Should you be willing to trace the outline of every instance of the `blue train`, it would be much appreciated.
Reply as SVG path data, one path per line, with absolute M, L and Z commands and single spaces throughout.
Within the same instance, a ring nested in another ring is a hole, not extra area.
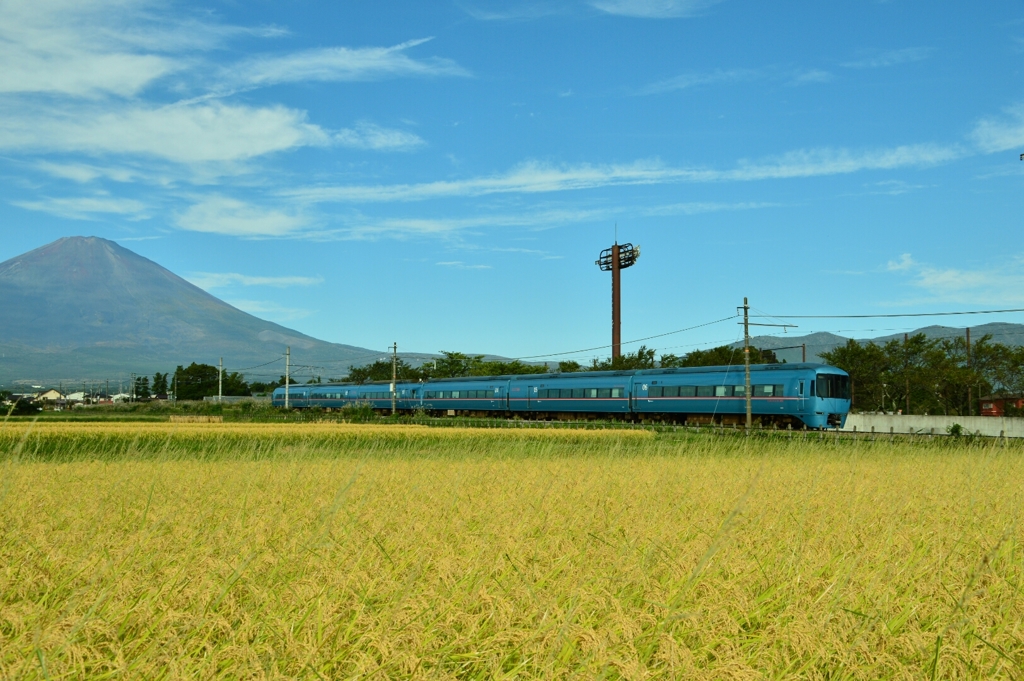
M 691 424 L 745 424 L 744 368 L 740 366 L 707 367 L 541 374 L 443 379 L 420 382 L 399 382 L 396 386 L 396 402 L 399 412 L 422 410 L 434 415 L 496 416 L 541 419 L 611 418 L 666 421 Z M 751 365 L 752 411 L 756 422 L 783 427 L 822 429 L 843 427 L 850 407 L 850 378 L 846 371 L 820 363 Z M 351 404 L 365 403 L 382 412 L 391 412 L 390 383 L 292 385 L 289 389 L 289 405 L 296 408 L 338 408 Z M 285 406 L 285 387 L 275 389 L 272 399 L 274 406 Z

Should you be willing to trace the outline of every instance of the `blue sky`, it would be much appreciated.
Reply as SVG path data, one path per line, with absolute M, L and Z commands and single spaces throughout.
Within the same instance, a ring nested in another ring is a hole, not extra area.
M 522 357 L 607 345 L 610 337 L 610 278 L 593 261 L 615 238 L 643 246 L 639 263 L 623 275 L 624 341 L 727 318 L 747 295 L 758 311 L 773 314 L 871 314 L 1024 307 L 1024 242 L 1020 225 L 1024 182 L 1024 7 L 1020 3 L 786 2 L 667 0 L 490 1 L 339 3 L 0 0 L 0 261 L 67 235 L 95 235 L 115 240 L 247 311 L 326 340 L 382 349 L 394 340 L 405 351 L 459 350 Z M 920 326 L 913 320 L 801 320 L 796 335 L 819 330 L 871 336 Z M 733 320 L 649 342 L 672 353 L 731 341 L 741 333 Z M 969 322 L 1024 320 L 1013 314 Z

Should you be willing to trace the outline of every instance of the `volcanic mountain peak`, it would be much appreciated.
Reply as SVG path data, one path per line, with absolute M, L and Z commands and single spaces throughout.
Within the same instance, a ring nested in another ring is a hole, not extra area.
M 222 355 L 228 368 L 264 363 L 281 354 L 289 343 L 301 351 L 303 364 L 334 363 L 340 375 L 350 359 L 370 352 L 362 348 L 326 343 L 238 310 L 155 263 L 111 241 L 96 237 L 66 237 L 0 264 L 0 348 L 4 348 L 0 362 L 0 379 L 33 377 L 39 380 L 57 378 L 110 377 L 111 373 L 166 371 L 191 361 L 215 363 Z

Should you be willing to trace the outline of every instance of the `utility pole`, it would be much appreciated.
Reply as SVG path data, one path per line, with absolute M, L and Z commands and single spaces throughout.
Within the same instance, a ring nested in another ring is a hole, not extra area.
M 220 357 L 218 368 L 218 403 L 222 403 L 222 388 L 223 366 L 223 357 Z
M 112 400 L 109 391 L 109 379 L 106 379 L 106 385 L 105 398 L 112 403 Z
M 973 416 L 972 388 L 971 381 L 973 379 L 972 372 L 971 339 L 971 332 L 970 327 L 966 327 L 966 349 L 968 373 L 968 416 Z
M 806 364 L 806 343 L 803 343 L 801 347 L 802 349 L 802 362 Z
M 395 342 L 392 348 L 393 352 L 392 365 L 391 398 L 392 417 L 396 415 L 397 407 L 397 342 Z
M 750 371 L 750 346 L 749 323 L 749 306 L 747 297 L 744 297 L 743 311 L 744 317 L 744 337 L 745 397 L 746 425 L 746 434 L 749 436 L 752 426 L 752 401 Z
M 288 409 L 290 402 L 289 398 L 290 396 L 290 346 L 286 346 L 286 372 L 285 379 L 286 377 L 285 386 L 285 408 Z
M 136 394 L 136 388 L 135 386 L 136 376 L 134 372 L 131 375 L 130 392 L 129 396 L 130 398 L 130 402 L 135 402 Z
M 904 337 L 905 373 L 906 406 L 906 415 L 910 415 L 910 401 L 909 378 L 909 366 L 908 343 L 908 334 L 905 332 Z

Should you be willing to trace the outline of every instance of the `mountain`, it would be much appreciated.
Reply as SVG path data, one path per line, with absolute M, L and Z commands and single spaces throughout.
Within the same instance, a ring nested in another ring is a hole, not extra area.
M 806 359 L 810 362 L 821 362 L 820 354 L 846 344 L 849 338 L 825 332 L 819 332 L 803 336 L 759 336 L 751 338 L 751 345 L 759 348 L 777 350 L 778 359 L 790 362 L 800 361 L 802 353 L 801 345 L 806 344 Z M 976 341 L 989 334 L 992 342 L 1012 346 L 1024 346 L 1024 325 L 1020 324 L 996 322 L 971 327 L 972 341 Z M 960 337 L 965 337 L 966 328 L 949 327 L 933 325 L 908 332 L 909 337 L 922 332 L 928 339 Z M 892 340 L 902 340 L 904 334 L 900 333 L 869 339 L 857 339 L 861 343 L 874 343 L 880 345 Z M 733 347 L 742 347 L 742 342 L 733 343 Z
M 0 384 L 74 382 L 86 380 L 122 379 L 132 372 L 143 375 L 169 371 L 192 362 L 215 364 L 223 356 L 226 370 L 232 371 L 279 360 L 258 371 L 267 377 L 284 374 L 283 352 L 290 345 L 293 365 L 324 366 L 324 376 L 343 374 L 348 365 L 371 362 L 384 352 L 325 342 L 240 311 L 158 265 L 110 241 L 95 237 L 67 237 L 0 264 Z M 295 373 L 301 378 L 312 371 L 300 367 Z

